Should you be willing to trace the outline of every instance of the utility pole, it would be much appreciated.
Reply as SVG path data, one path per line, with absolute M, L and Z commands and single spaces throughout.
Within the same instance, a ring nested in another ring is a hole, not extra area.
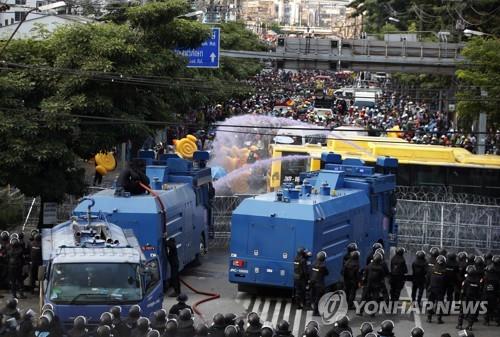
M 482 109 L 484 111 L 480 111 L 479 117 L 478 130 L 478 138 L 477 136 L 478 144 L 477 148 L 478 150 L 478 154 L 485 154 L 485 149 L 486 131 L 487 117 L 487 113 Z M 481 102 L 480 106 L 483 106 L 482 101 L 486 99 L 488 97 L 488 93 L 485 89 L 481 89 Z

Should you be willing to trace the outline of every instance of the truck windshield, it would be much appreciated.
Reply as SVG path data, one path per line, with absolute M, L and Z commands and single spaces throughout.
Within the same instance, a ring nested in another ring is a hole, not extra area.
M 49 299 L 55 303 L 82 304 L 99 303 L 119 303 L 136 302 L 142 300 L 142 286 L 139 265 L 130 263 L 61 263 L 53 265 L 48 289 Z

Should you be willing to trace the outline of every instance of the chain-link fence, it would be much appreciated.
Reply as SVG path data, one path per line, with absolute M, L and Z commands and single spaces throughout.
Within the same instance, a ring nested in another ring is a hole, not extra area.
M 458 250 L 464 249 L 469 251 L 478 250 L 483 252 L 489 250 L 500 251 L 500 206 L 481 205 L 471 204 L 428 201 L 406 200 L 398 199 L 396 221 L 398 225 L 398 237 L 399 243 L 412 251 L 430 245 L 436 245 Z M 240 196 L 216 196 L 214 204 L 214 238 L 211 247 L 225 247 L 229 246 L 231 213 L 247 195 Z

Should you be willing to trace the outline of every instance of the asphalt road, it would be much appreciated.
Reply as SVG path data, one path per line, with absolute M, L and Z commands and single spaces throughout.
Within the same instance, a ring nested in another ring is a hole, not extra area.
M 289 321 L 295 336 L 299 335 L 304 329 L 307 322 L 312 319 L 317 320 L 321 325 L 321 335 L 324 336 L 330 327 L 322 324 L 320 317 L 313 317 L 311 311 L 298 310 L 292 303 L 288 295 L 274 291 L 260 292 L 256 294 L 239 293 L 236 285 L 228 282 L 227 268 L 228 260 L 228 252 L 224 250 L 211 250 L 202 260 L 202 265 L 184 270 L 181 275 L 182 279 L 196 289 L 206 292 L 220 293 L 221 298 L 197 306 L 203 316 L 197 316 L 195 320 L 210 323 L 213 316 L 217 313 L 227 313 L 231 312 L 243 316 L 252 311 L 256 311 L 261 315 L 261 319 L 275 324 L 282 319 Z M 359 332 L 359 327 L 362 322 L 370 321 L 377 330 L 382 321 L 389 319 L 395 323 L 395 333 L 398 337 L 409 336 L 409 331 L 416 326 L 421 326 L 425 331 L 425 336 L 440 336 L 447 331 L 452 336 L 456 336 L 457 315 L 444 316 L 445 324 L 427 323 L 425 315 L 409 314 L 399 314 L 366 316 L 357 316 L 354 311 L 349 311 L 348 315 L 351 319 L 351 324 L 355 337 Z M 484 326 L 480 316 L 480 321 L 474 325 L 474 333 L 476 337 L 492 337 L 500 335 L 500 327 L 492 326 Z M 29 294 L 28 299 L 20 300 L 20 308 L 32 307 L 37 312 L 38 304 L 38 297 Z M 183 285 L 182 289 L 188 296 L 190 305 L 208 296 L 196 294 Z M 409 293 L 412 284 L 407 283 L 406 288 L 401 295 L 403 300 L 409 304 Z M 164 308 L 168 310 L 172 305 L 176 303 L 175 298 L 165 297 L 163 304 Z M 4 290 L 0 294 L 8 298 L 9 294 Z

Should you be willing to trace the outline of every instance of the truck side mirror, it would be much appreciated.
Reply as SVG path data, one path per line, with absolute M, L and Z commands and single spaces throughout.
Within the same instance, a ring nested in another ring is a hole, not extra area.
M 45 278 L 46 271 L 46 267 L 43 265 L 38 267 L 38 272 L 37 277 L 38 281 L 42 282 Z

